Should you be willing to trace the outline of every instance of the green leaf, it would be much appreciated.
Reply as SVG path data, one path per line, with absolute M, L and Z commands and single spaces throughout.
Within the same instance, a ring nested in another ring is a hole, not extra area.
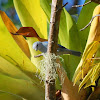
M 0 55 L 4 58 L 8 60 L 10 62 L 17 66 L 26 73 L 28 74 L 26 75 L 29 75 L 32 79 L 34 74 L 37 70 L 35 66 L 34 66 L 30 60 L 19 47 L 11 35 L 8 31 L 2 20 L 1 16 L 0 18 Z
M 30 53 L 28 45 L 26 41 L 23 36 L 19 35 L 21 36 L 18 35 L 14 36 L 13 34 L 12 36 L 18 45 L 23 51 L 27 56 L 28 57 L 30 58 Z M 13 23 L 6 14 L 6 13 L 0 10 L 0 15 L 3 21 L 3 22 L 10 33 L 16 33 L 17 31 L 17 29 Z
M 97 64 L 91 68 L 87 74 L 82 81 L 79 86 L 79 90 L 85 85 L 84 89 L 85 88 L 88 87 L 92 85 L 95 85 L 95 81 L 98 79 L 100 72 L 100 63 Z
M 15 7 L 19 17 L 22 24 L 22 26 L 33 27 L 36 31 L 38 35 L 42 38 L 45 38 L 46 40 L 47 36 L 47 19 L 45 15 L 45 14 L 40 6 L 40 0 L 13 0 L 14 2 Z M 38 52 L 32 49 L 32 45 L 35 41 L 39 41 L 35 38 L 27 38 L 27 42 L 28 42 L 31 54 L 31 60 L 36 66 L 37 64 L 41 59 L 42 58 L 34 58 L 34 55 L 37 55 L 41 52 Z
M 69 47 L 65 46 L 66 47 L 72 50 L 79 51 L 81 51 L 81 47 L 80 43 L 79 32 L 78 32 L 76 24 L 72 18 L 66 10 L 64 9 L 65 16 L 67 25 L 67 29 L 64 30 L 67 30 L 67 34 L 68 34 L 67 36 L 66 33 L 64 34 L 62 34 L 63 32 L 63 28 L 61 34 L 61 35 L 64 35 L 65 37 L 65 34 L 66 36 L 65 39 L 68 40 L 68 42 L 66 41 L 65 40 L 64 45 L 68 43 L 69 45 Z M 67 60 L 65 60 L 66 67 L 67 65 L 66 70 L 69 75 L 69 78 L 72 79 L 73 75 L 78 64 L 80 60 L 80 57 L 78 57 L 70 55 L 68 57 L 67 55 L 63 57 Z M 63 44 L 63 40 L 62 37 L 61 39 L 59 35 L 60 41 L 63 46 L 62 42 Z M 64 17 L 63 18 L 64 20 Z M 63 26 L 63 23 L 62 24 Z
M 79 80 L 82 80 L 85 76 L 85 74 L 86 76 L 88 72 L 91 68 L 91 65 L 92 67 L 94 63 L 94 59 L 91 59 L 93 56 L 97 51 L 100 45 L 100 43 L 97 41 L 95 41 L 93 42 L 85 48 L 85 52 L 84 52 L 80 62 L 74 74 L 73 81 L 74 79 L 74 83 L 75 85 L 77 81 L 77 84 L 80 84 L 81 81 Z
M 25 99 L 17 95 L 4 91 L 1 91 L 0 89 L 0 99 L 3 100 L 25 100 Z
M 34 99 L 32 100 L 39 100 L 41 97 L 41 100 L 44 100 L 44 93 L 42 89 L 39 88 L 41 87 L 36 87 L 34 83 L 33 85 L 33 83 L 22 79 L 18 79 L 11 77 L 8 76 L 0 73 L 0 91 L 1 89 L 0 93 L 2 91 L 6 91 L 4 92 L 11 94 L 15 94 L 17 97 L 17 95 L 26 99 L 30 100 Z
M 3 91 L 20 96 L 29 100 L 33 99 L 38 100 L 41 98 L 42 99 L 44 99 L 44 88 L 40 86 L 41 84 L 39 79 L 35 77 L 37 70 L 35 66 L 34 66 L 30 60 L 21 49 L 16 42 L 12 36 L 8 31 L 0 15 L 0 90 Z M 12 95 L 11 97 L 13 98 Z M 38 97 L 37 95 L 38 93 Z M 10 99 L 10 96 L 9 97 Z
M 74 83 L 78 82 L 76 83 L 79 84 L 80 83 L 80 79 L 81 81 L 85 76 L 85 74 L 86 76 L 91 68 L 91 65 L 92 67 L 94 63 L 95 65 L 97 63 L 95 59 L 96 58 L 92 59 L 94 57 L 100 56 L 98 55 L 100 52 L 99 51 L 100 43 L 99 42 L 100 38 L 99 34 L 100 30 L 99 25 L 100 27 L 99 20 L 98 21 L 99 17 L 95 17 L 97 18 L 94 18 L 91 24 L 90 30 L 87 42 L 85 48 L 83 55 L 77 68 L 74 75 L 73 80 L 74 78 Z M 93 12 L 93 16 L 98 15 L 100 12 L 100 5 L 99 5 L 97 6 L 96 6 Z M 95 64 L 94 61 L 95 60 Z
M 90 21 L 92 17 L 93 12 L 94 8 L 98 5 L 97 4 L 93 2 L 83 7 L 80 13 L 77 24 L 78 30 L 79 30 L 85 27 Z M 90 28 L 90 27 L 86 28 L 85 30 L 81 31 L 79 31 L 79 36 L 82 49 L 82 53 L 83 52 L 85 47 L 88 36 Z M 88 0 L 85 1 L 87 2 Z
M 14 78 L 27 80 L 28 81 L 32 81 L 31 78 L 30 78 L 26 75 L 20 70 L 18 69 L 16 65 L 14 65 L 5 59 L 0 56 L 0 73 L 2 73 Z
M 40 6 L 40 0 L 13 0 L 14 2 L 15 7 L 19 17 L 22 24 L 22 26 L 24 26 L 33 27 L 39 35 L 41 38 L 47 38 L 47 19 L 41 7 Z

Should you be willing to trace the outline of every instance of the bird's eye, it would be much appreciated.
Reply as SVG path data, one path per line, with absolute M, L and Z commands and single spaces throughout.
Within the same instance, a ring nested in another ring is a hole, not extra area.
M 38 49 L 38 45 L 37 43 L 37 47 Z

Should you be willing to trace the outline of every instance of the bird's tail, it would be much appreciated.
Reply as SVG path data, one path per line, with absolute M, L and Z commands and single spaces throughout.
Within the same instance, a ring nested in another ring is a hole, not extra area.
M 69 50 L 70 54 L 73 55 L 77 56 L 81 56 L 81 52 L 77 51 Z
M 66 48 L 62 49 L 58 49 L 57 52 L 58 55 L 68 54 L 77 56 L 81 56 L 81 52 L 72 50 L 70 50 Z

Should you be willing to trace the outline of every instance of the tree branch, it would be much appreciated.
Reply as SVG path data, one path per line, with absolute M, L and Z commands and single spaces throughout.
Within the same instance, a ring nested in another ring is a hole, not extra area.
M 58 38 L 59 26 L 60 20 L 61 10 L 63 10 L 59 8 L 62 8 L 62 0 L 52 0 L 51 16 L 51 17 L 50 22 L 49 38 L 48 43 L 48 48 L 47 52 L 48 54 L 55 53 L 56 55 L 57 47 Z M 55 79 L 54 79 L 49 82 L 50 78 L 49 74 L 50 76 L 50 69 L 49 71 L 47 67 L 46 69 L 47 73 L 46 73 L 45 88 L 45 100 L 55 100 Z
M 75 8 L 78 7 L 82 7 L 92 2 L 91 0 L 87 2 L 82 5 L 74 5 L 71 7 Z
M 90 26 L 94 18 L 100 16 L 100 14 L 93 16 L 89 23 L 83 28 L 79 30 L 82 31 L 88 27 L 89 26 Z

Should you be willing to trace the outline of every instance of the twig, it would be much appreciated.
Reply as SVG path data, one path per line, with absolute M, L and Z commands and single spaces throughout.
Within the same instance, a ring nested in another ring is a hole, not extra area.
M 79 30 L 82 31 L 88 27 L 90 25 L 91 25 L 92 22 L 95 17 L 100 16 L 100 14 L 93 16 L 89 23 L 83 28 Z
M 56 55 L 57 47 L 58 38 L 59 26 L 60 20 L 61 10 L 63 9 L 58 9 L 62 7 L 62 0 L 52 0 L 51 12 L 50 27 L 49 33 L 48 48 L 47 52 L 48 54 L 55 53 Z M 55 79 L 51 80 L 50 79 L 50 74 L 50 70 L 48 70 L 49 66 L 47 67 L 46 68 L 47 73 L 46 71 L 45 86 L 45 100 L 55 100 Z M 53 60 L 52 64 L 54 62 Z M 53 66 L 55 67 L 54 64 Z M 51 81 L 50 83 L 49 80 Z
M 68 2 L 64 4 L 61 8 L 62 9 L 64 7 L 68 4 Z
M 34 58 L 37 58 L 43 56 L 42 52 L 41 54 L 34 56 Z
M 78 7 L 82 7 L 92 2 L 91 0 L 87 2 L 82 5 L 75 5 L 71 7 L 75 8 Z
M 63 7 L 65 7 L 68 3 L 69 2 L 65 3 L 62 7 L 58 8 L 56 12 L 58 12 L 58 11 L 63 9 Z
M 58 12 L 60 10 L 68 4 L 68 2 L 66 2 L 62 7 L 57 10 Z M 52 5 L 51 3 L 50 5 Z

